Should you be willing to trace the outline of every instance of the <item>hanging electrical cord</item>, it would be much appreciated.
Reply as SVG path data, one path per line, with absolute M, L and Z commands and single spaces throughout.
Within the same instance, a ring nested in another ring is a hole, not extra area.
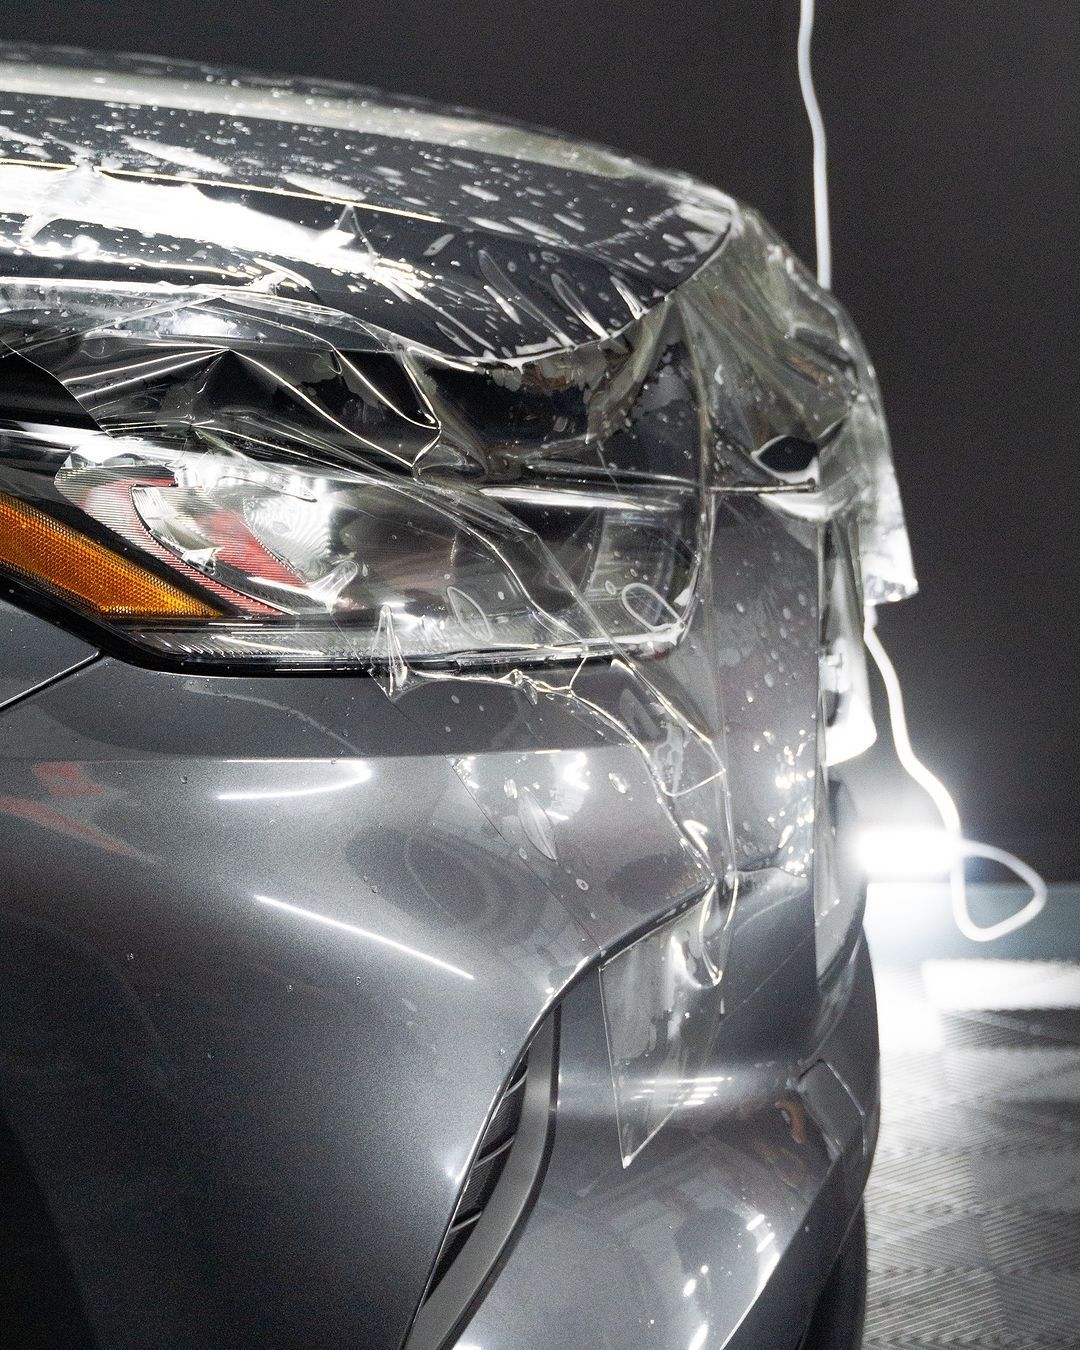
M 797 44 L 797 58 L 799 85 L 812 137 L 813 161 L 813 185 L 816 267 L 818 283 L 824 288 L 831 289 L 831 231 L 828 187 L 826 131 L 813 80 L 811 61 L 811 45 L 815 16 L 814 0 L 801 0 L 800 19 Z
M 1023 927 L 1041 912 L 1047 903 L 1047 887 L 1043 878 L 1025 862 L 1001 848 L 964 838 L 959 810 L 947 788 L 915 754 L 908 731 L 904 699 L 899 677 L 875 629 L 876 617 L 873 608 L 868 606 L 864 636 L 866 647 L 878 668 L 886 693 L 892 739 L 899 763 L 910 778 L 927 794 L 939 815 L 948 845 L 949 882 L 953 917 L 960 932 L 971 941 L 990 942 Z M 828 188 L 826 131 L 813 80 L 811 50 L 815 13 L 814 0 L 800 0 L 800 18 L 797 47 L 798 79 L 811 134 L 813 150 L 813 190 L 817 279 L 820 285 L 831 290 L 832 270 L 831 231 Z M 965 859 L 979 857 L 1007 868 L 1031 889 L 1031 899 L 1019 910 L 997 923 L 979 926 L 971 916 L 965 869 Z
M 911 779 L 926 792 L 939 814 L 948 842 L 949 879 L 953 917 L 961 933 L 972 941 L 985 942 L 992 941 L 1018 929 L 1036 917 L 1046 905 L 1048 889 L 1042 877 L 1015 855 L 991 845 L 964 839 L 958 807 L 947 788 L 916 755 L 910 741 L 903 695 L 899 677 L 873 626 L 874 616 L 871 610 L 865 632 L 866 647 L 878 668 L 886 693 L 892 739 L 900 765 Z M 1030 887 L 1033 895 L 1025 906 L 1005 919 L 990 925 L 979 925 L 971 917 L 964 865 L 966 858 L 983 858 L 1004 866 Z

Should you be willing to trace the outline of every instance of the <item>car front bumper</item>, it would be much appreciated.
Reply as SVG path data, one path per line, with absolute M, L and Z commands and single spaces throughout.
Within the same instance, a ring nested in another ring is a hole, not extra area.
M 872 977 L 861 940 L 822 982 L 817 975 L 811 879 L 744 857 L 723 979 L 687 1013 L 708 1023 L 707 1050 L 674 1095 L 674 1115 L 624 1167 L 602 991 L 604 969 L 695 898 L 700 882 L 632 747 L 593 741 L 555 706 L 539 722 L 521 692 L 458 683 L 415 697 L 405 717 L 370 678 L 216 678 L 146 670 L 72 649 L 51 675 L 43 664 L 0 715 L 0 796 L 6 859 L 0 918 L 0 1104 L 51 1222 L 91 1335 L 107 1350 L 161 1348 L 399 1346 L 406 1336 L 485 1122 L 520 1051 L 547 1017 L 559 1021 L 557 1107 L 546 1174 L 531 1210 L 457 1337 L 460 1347 L 796 1345 L 858 1205 L 877 1128 L 877 1046 Z M 576 809 L 558 826 L 565 885 L 548 880 L 517 815 L 501 816 L 480 787 L 545 781 L 557 776 Z
M 860 1203 L 876 1140 L 879 1108 L 875 995 L 866 943 L 861 940 L 837 978 L 821 1039 L 809 1068 L 798 1055 L 777 1054 L 790 1029 L 778 1027 L 773 1019 L 796 972 L 783 966 L 728 1021 L 725 1059 L 714 1065 L 715 1091 L 691 1100 L 627 1168 L 619 1166 L 598 983 L 594 976 L 582 980 L 564 1001 L 561 1028 L 561 1085 L 553 1154 L 538 1201 L 515 1249 L 457 1344 L 459 1350 L 508 1350 L 540 1345 L 566 1350 L 583 1347 L 728 1347 L 732 1350 L 795 1350 Z M 814 958 L 798 950 L 789 960 L 795 966 Z

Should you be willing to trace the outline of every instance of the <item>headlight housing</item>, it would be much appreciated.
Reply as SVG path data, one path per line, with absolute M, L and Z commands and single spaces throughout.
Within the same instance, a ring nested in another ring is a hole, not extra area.
M 455 487 L 307 461 L 251 444 L 242 449 L 204 432 L 196 447 L 156 444 L 144 438 L 12 422 L 0 430 L 0 563 L 14 578 L 148 654 L 176 661 L 319 667 L 386 661 L 503 663 L 586 655 L 619 645 L 637 648 L 674 642 L 691 598 L 698 505 L 690 487 L 567 481 Z

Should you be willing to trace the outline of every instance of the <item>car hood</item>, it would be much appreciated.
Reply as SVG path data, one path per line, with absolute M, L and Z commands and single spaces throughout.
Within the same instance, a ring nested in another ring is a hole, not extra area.
M 164 281 L 269 286 L 312 298 L 446 354 L 506 358 L 531 356 L 612 335 L 650 309 L 713 254 L 727 234 L 736 208 L 726 195 L 682 175 L 664 173 L 611 151 L 465 112 L 324 82 L 233 75 L 136 56 L 103 60 L 88 53 L 7 46 L 0 69 L 7 248 L 23 248 L 98 277 L 109 264 L 158 273 Z
M 421 476 L 511 481 L 525 472 L 642 475 L 704 489 L 788 493 L 775 506 L 794 518 L 848 521 L 859 531 L 864 593 L 874 603 L 904 597 L 916 587 L 874 372 L 849 319 L 755 214 L 712 187 L 558 135 L 342 85 L 243 75 L 140 57 L 107 58 L 67 50 L 0 47 L 0 271 L 0 343 L 57 379 L 100 429 L 113 434 L 241 423 L 279 439 L 282 427 L 298 453 L 368 465 L 382 457 Z M 769 462 L 768 451 L 793 439 L 816 452 L 813 465 L 796 479 Z M 232 406 L 254 375 L 261 405 Z

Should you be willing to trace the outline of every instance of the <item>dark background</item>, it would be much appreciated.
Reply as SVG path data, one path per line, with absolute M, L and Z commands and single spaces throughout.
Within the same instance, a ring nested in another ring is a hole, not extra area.
M 1075 0 L 937 0 L 819 0 L 814 70 L 830 136 L 835 289 L 862 327 L 882 379 L 922 591 L 915 600 L 883 611 L 882 630 L 906 684 L 913 740 L 957 794 L 969 834 L 1017 851 L 1056 879 L 1080 879 L 1080 839 L 1072 813 L 1078 797 L 1080 579 L 1075 565 L 1080 486 L 1077 464 L 1080 282 L 1076 219 L 1080 201 L 1080 4 Z M 602 141 L 696 173 L 762 209 L 805 259 L 813 261 L 810 147 L 794 67 L 799 0 L 356 0 L 300 5 L 279 0 L 170 0 L 66 0 L 44 4 L 0 0 L 0 33 L 4 37 L 165 54 L 347 79 L 485 108 Z M 886 754 L 877 750 L 882 805 L 895 797 Z

